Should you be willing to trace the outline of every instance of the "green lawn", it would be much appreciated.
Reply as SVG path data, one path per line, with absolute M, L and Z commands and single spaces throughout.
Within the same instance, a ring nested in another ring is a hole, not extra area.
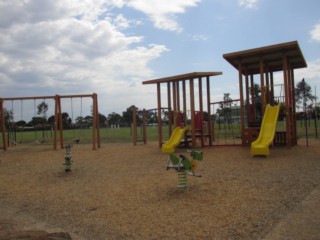
M 53 132 L 49 130 L 43 131 L 24 131 L 16 133 L 16 141 L 18 144 L 29 145 L 35 145 L 40 144 L 53 145 Z M 101 143 L 132 143 L 132 129 L 128 127 L 126 128 L 118 128 L 114 129 L 108 128 L 101 128 L 100 131 Z M 75 130 L 64 130 L 64 144 L 73 143 L 73 139 L 79 138 L 81 143 L 92 143 L 92 129 L 77 129 Z M 216 123 L 214 130 L 216 137 L 223 138 L 239 138 L 240 134 L 240 129 L 239 124 L 226 125 L 222 124 L 220 126 Z M 147 141 L 149 142 L 158 140 L 158 131 L 157 127 L 147 127 Z M 297 120 L 297 130 L 298 138 L 305 138 L 306 134 L 305 124 L 304 121 Z M 315 122 L 312 120 L 307 122 L 308 138 L 316 138 Z M 168 131 L 168 126 L 163 126 L 163 140 L 165 141 L 169 138 Z M 285 130 L 285 124 L 282 120 L 277 123 L 277 130 Z M 142 139 L 142 130 L 139 126 L 137 130 L 137 139 Z M 320 134 L 320 120 L 317 120 L 318 133 Z M 0 138 L 0 144 L 2 147 L 2 137 Z M 58 137 L 58 143 L 59 141 L 59 135 Z

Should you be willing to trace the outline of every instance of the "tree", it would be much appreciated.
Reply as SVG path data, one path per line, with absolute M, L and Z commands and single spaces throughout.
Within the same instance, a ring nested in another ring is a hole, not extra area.
M 156 124 L 158 123 L 158 119 L 157 112 L 155 111 L 147 111 L 146 118 L 147 123 L 150 124 Z M 165 110 L 162 110 L 162 114 L 164 115 L 164 119 L 166 122 L 169 118 L 169 112 Z
M 53 115 L 49 117 L 47 121 L 49 124 L 53 125 L 54 124 L 55 116 Z
M 70 121 L 69 118 L 69 114 L 67 112 L 63 112 L 62 115 L 62 123 L 64 128 L 68 126 L 69 126 Z
M 220 103 L 220 106 L 218 110 L 217 108 L 217 114 L 225 120 L 229 119 L 231 116 L 231 103 L 232 99 L 230 97 L 230 93 L 224 93 L 223 102 Z
M 133 105 L 129 107 L 129 109 L 128 107 L 124 113 L 123 111 L 122 117 L 124 122 L 128 124 L 130 126 L 132 124 L 133 120 L 133 108 L 137 109 L 136 110 L 136 112 L 138 112 L 138 108 Z M 137 117 L 138 119 L 138 114 Z
M 254 97 L 254 104 L 255 110 L 256 116 L 255 114 L 255 119 L 252 119 L 258 121 L 262 119 L 262 105 L 261 94 L 261 90 L 260 85 L 256 84 L 255 83 L 253 87 Z
M 308 102 L 315 100 L 316 100 L 316 98 L 313 94 L 312 96 L 312 90 L 309 84 L 306 83 L 304 79 L 301 80 L 301 81 L 297 83 L 295 90 L 295 96 L 296 106 L 299 110 L 300 107 L 307 107 Z
M 104 127 L 105 127 L 107 121 L 107 117 L 104 115 L 100 113 L 98 114 L 99 118 L 99 126 Z
M 5 108 L 3 108 L 3 113 L 1 114 L 4 114 L 5 124 L 5 125 L 7 129 L 10 124 L 11 123 L 12 123 L 14 119 L 13 112 L 12 110 L 8 110 Z M 1 118 L 0 121 L 1 123 Z
M 22 127 L 26 126 L 27 123 L 25 122 L 27 121 L 21 120 L 16 122 L 16 126 Z
M 109 127 L 111 125 L 119 125 L 121 121 L 122 117 L 118 113 L 112 112 L 110 115 L 109 113 L 107 119 Z
M 46 121 L 47 119 L 47 118 L 46 114 L 48 110 L 48 104 L 43 101 L 43 102 L 40 103 L 37 107 L 37 114 L 42 116 Z

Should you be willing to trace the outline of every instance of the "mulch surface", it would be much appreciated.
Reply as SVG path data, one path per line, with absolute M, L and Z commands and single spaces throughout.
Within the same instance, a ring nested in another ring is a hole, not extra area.
M 291 149 L 276 147 L 272 148 L 270 156 L 251 158 L 249 147 L 223 147 L 203 148 L 204 159 L 199 165 L 197 171 L 201 178 L 188 176 L 188 190 L 177 189 L 178 177 L 176 170 L 166 170 L 167 154 L 162 154 L 156 143 L 134 146 L 130 144 L 108 144 L 97 150 L 91 150 L 91 145 L 74 145 L 72 149 L 72 172 L 65 173 L 64 168 L 65 150 L 54 151 L 49 147 L 40 146 L 34 147 L 18 146 L 11 148 L 6 152 L 0 152 L 0 239 L 8 239 L 14 232 L 29 231 L 64 232 L 76 239 L 102 240 L 107 239 L 264 239 L 278 224 L 298 207 L 320 183 L 320 141 L 312 140 L 307 148 L 303 142 Z M 179 153 L 189 156 L 185 149 L 179 149 Z

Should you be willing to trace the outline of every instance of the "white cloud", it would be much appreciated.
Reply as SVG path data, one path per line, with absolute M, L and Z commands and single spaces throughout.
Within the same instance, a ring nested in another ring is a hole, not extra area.
M 320 41 L 320 23 L 318 24 L 316 24 L 310 32 L 311 38 L 316 41 Z
M 32 96 L 62 94 L 73 94 L 97 92 L 104 103 L 108 97 L 113 96 L 112 101 L 119 103 L 112 106 L 114 111 L 128 104 L 121 92 L 133 93 L 133 91 L 141 91 L 141 85 L 130 88 L 130 84 L 134 81 L 151 78 L 154 73 L 149 66 L 151 61 L 159 57 L 168 50 L 164 45 L 154 44 L 144 45 L 142 37 L 131 33 L 129 37 L 121 31 L 133 25 L 138 25 L 139 21 L 129 20 L 122 14 L 109 14 L 110 9 L 124 6 L 125 2 L 120 0 L 111 0 L 70 1 L 58 0 L 54 1 L 48 0 L 26 0 L 22 1 L 0 1 L 0 43 L 0 96 L 4 97 L 21 96 Z M 107 111 L 101 108 L 102 113 Z
M 208 36 L 203 34 L 196 34 L 192 36 L 192 41 L 204 41 L 208 40 Z
M 176 18 L 176 14 L 185 13 L 186 9 L 190 7 L 195 7 L 202 0 L 183 0 L 185 1 L 177 0 L 164 1 L 154 0 L 128 0 L 128 6 L 131 7 L 148 15 L 151 20 L 157 28 L 171 31 L 182 32 L 182 27 L 177 23 Z
M 258 0 L 238 0 L 238 4 L 243 7 L 248 8 L 252 8 L 256 7 Z
M 307 68 L 305 68 L 297 70 L 296 78 L 299 82 L 303 77 L 307 81 L 309 80 L 314 81 L 318 83 L 320 83 L 320 59 L 316 59 L 316 60 L 307 62 Z

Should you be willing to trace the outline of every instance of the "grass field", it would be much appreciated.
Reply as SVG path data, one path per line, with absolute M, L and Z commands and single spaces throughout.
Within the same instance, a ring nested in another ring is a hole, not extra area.
M 39 143 L 47 145 L 53 145 L 53 133 L 50 129 L 45 131 L 27 131 L 17 132 L 15 137 L 16 143 L 26 145 L 38 145 Z M 101 128 L 100 133 L 101 143 L 128 143 L 132 142 L 132 130 L 128 127 L 123 128 Z M 87 144 L 92 142 L 92 129 L 77 129 L 75 130 L 64 130 L 63 134 L 64 136 L 64 144 L 73 143 L 73 140 L 79 138 L 81 144 Z M 217 123 L 214 128 L 215 138 L 223 140 L 227 139 L 238 138 L 240 137 L 240 128 L 239 124 L 233 124 L 229 125 L 221 124 L 220 129 Z M 320 126 L 320 120 L 317 121 L 317 126 L 313 120 L 307 122 L 307 127 L 308 137 L 315 139 Z M 158 141 L 158 131 L 157 127 L 153 126 L 151 127 L 147 127 L 147 142 Z M 298 120 L 297 123 L 297 130 L 298 138 L 306 138 L 306 133 L 305 122 Z M 162 131 L 164 141 L 169 138 L 168 130 L 168 126 L 163 126 Z M 285 123 L 282 121 L 278 121 L 277 128 L 278 131 L 285 130 Z M 137 133 L 137 138 L 142 140 L 142 129 L 138 126 Z M 2 146 L 2 137 L 0 143 Z M 9 137 L 13 137 L 12 133 Z

